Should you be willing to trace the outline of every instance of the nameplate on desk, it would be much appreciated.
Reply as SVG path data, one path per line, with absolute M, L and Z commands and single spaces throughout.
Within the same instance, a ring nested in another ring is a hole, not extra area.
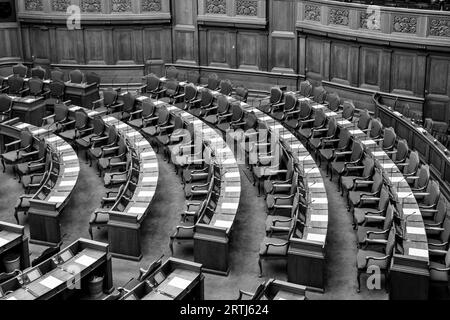
M 31 103 L 37 100 L 38 99 L 30 98 L 26 98 L 22 100 L 23 102 L 27 103 Z
M 128 125 L 124 123 L 121 123 L 115 127 L 118 129 L 123 129 L 128 127 Z
M 390 162 L 386 163 L 382 163 L 381 167 L 382 166 L 385 169 L 392 169 L 396 167 L 396 165 L 394 163 Z
M 87 267 L 88 267 L 97 261 L 95 259 L 91 257 L 86 255 L 83 255 L 74 261 L 77 263 L 83 265 Z
M 300 149 L 301 150 L 306 150 L 306 149 L 303 144 L 299 143 L 295 144 L 293 144 L 290 146 L 292 150 Z
M 155 191 L 141 191 L 140 193 L 139 191 L 138 197 L 143 198 L 149 197 L 153 197 L 155 193 Z
M 323 105 L 317 104 L 319 105 L 315 105 L 311 107 L 315 109 L 321 109 L 326 107 Z
M 191 282 L 182 278 L 178 277 L 175 277 L 167 284 L 173 287 L 175 287 L 183 290 L 187 288 L 190 284 Z
M 18 125 L 17 124 L 16 128 L 21 129 L 23 129 L 32 125 L 26 123 L 22 123 Z
M 390 181 L 394 183 L 398 183 L 403 181 L 407 181 L 406 180 L 404 176 L 393 176 L 395 177 L 391 177 L 390 180 Z
M 429 254 L 428 250 L 412 248 L 409 248 L 408 253 L 409 254 L 407 255 L 420 257 L 427 258 L 429 257 Z
M 153 182 L 157 182 L 158 180 L 158 178 L 156 177 L 144 177 L 142 181 L 145 183 Z
M 302 102 L 305 101 L 309 101 L 312 99 L 305 97 L 301 97 L 303 98 L 299 98 L 298 101 Z
M 160 81 L 164 82 L 168 80 L 166 77 L 162 77 L 161 76 Z
M 141 102 L 145 100 L 149 99 L 149 97 L 144 96 L 140 96 L 135 99 Z
M 175 106 L 168 106 L 167 109 L 169 111 L 173 111 L 171 110 L 179 109 Z
M 146 208 L 144 207 L 131 207 L 128 211 L 128 213 L 135 214 L 144 214 L 146 210 Z
M 240 173 L 238 172 L 228 172 L 225 174 L 225 178 L 240 178 Z
M 140 155 L 142 159 L 147 158 L 156 157 L 156 154 L 154 152 L 148 151 L 150 152 L 144 152 L 140 154 Z
M 405 216 L 409 216 L 414 215 L 421 216 L 421 214 L 419 208 L 415 209 L 403 208 L 403 212 Z
M 316 222 L 328 222 L 328 216 L 326 215 L 311 215 L 311 221 Z
M 328 117 L 331 116 L 335 116 L 339 115 L 335 112 L 328 112 L 324 114 Z
M 74 180 L 70 181 L 61 181 L 60 186 L 64 187 L 68 187 L 75 186 L 76 182 L 77 181 Z
M 338 125 L 350 125 L 351 123 L 350 121 L 346 120 L 339 120 L 338 123 Z
M 136 131 L 133 131 L 126 134 L 128 135 L 126 136 L 130 137 L 141 136 L 140 132 Z
M 137 143 L 136 142 L 136 146 L 145 146 L 149 145 L 149 142 L 147 140 L 143 140 L 141 141 Z
M 52 276 L 48 276 L 48 277 L 41 281 L 39 283 L 44 286 L 50 289 L 53 289 L 57 287 L 62 284 L 64 282 Z
M 71 161 L 78 160 L 78 157 L 75 155 L 71 156 L 67 156 L 63 157 L 63 161 Z
M 7 300 L 15 301 L 19 300 L 15 297 L 11 297 L 9 298 L 5 299 Z
M 324 189 L 324 184 L 322 183 L 316 183 L 312 182 L 308 184 L 308 187 L 311 189 Z
M 328 204 L 328 199 L 326 198 L 313 198 L 311 201 L 313 202 L 310 204 Z
M 65 168 L 64 171 L 64 173 L 72 173 L 79 172 L 80 170 L 80 168 L 78 167 L 68 167 L 70 168 Z
M 232 226 L 233 222 L 231 221 L 217 220 L 216 222 L 215 220 L 214 226 L 217 227 L 229 229 Z
M 307 240 L 310 241 L 321 242 L 321 243 L 325 242 L 326 236 L 321 234 L 319 234 L 309 233 L 307 236 Z
M 299 158 L 299 159 L 301 162 L 308 161 L 314 161 L 311 155 L 310 155 L 303 157 Z
M 86 114 L 90 117 L 94 116 L 98 114 L 99 114 L 99 112 L 94 110 L 89 112 Z
M 54 203 L 56 204 L 61 203 L 65 201 L 66 197 L 57 196 L 53 196 L 48 199 L 49 204 L 50 203 Z
M 79 106 L 74 106 L 70 108 L 69 107 L 69 111 L 74 112 L 78 110 L 83 109 Z
M 156 162 L 149 163 L 145 163 L 143 166 L 145 169 L 150 168 L 158 168 L 158 162 L 154 161 Z
M 222 203 L 222 209 L 228 209 L 237 210 L 238 208 L 239 203 Z
M 1 238 L 0 239 L 0 247 L 5 245 L 5 244 L 9 243 L 9 241 L 5 239 Z
M 58 146 L 57 149 L 59 151 L 72 150 L 72 147 L 68 144 L 63 144 L 65 145 Z
M 425 228 L 411 227 L 407 227 L 407 233 L 410 234 L 422 235 L 426 235 Z
M 364 132 L 358 129 L 354 129 L 356 130 L 349 130 L 349 132 L 351 135 L 364 134 Z
M 377 143 L 373 140 L 364 140 L 361 142 L 365 145 L 373 145 Z
M 399 117 L 403 116 L 402 115 L 400 112 L 396 111 L 394 112 L 393 113 L 393 114 Z
M 179 82 L 179 85 L 182 86 L 186 86 L 188 83 L 184 81 L 183 82 Z
M 277 130 L 281 130 L 284 129 L 283 125 L 279 124 L 277 124 L 272 126 L 271 125 L 271 129 L 275 131 Z
M 269 116 L 262 116 L 264 117 L 260 117 L 259 120 L 264 121 L 272 120 L 273 119 Z
M 398 192 L 397 194 L 399 199 L 406 198 L 415 199 L 414 194 L 406 192 Z
M 108 116 L 102 119 L 106 122 L 110 122 L 117 121 L 119 120 L 115 118 L 110 116 Z
M 158 106 L 159 105 L 165 104 L 165 102 L 160 100 L 159 100 L 155 102 L 154 101 L 154 105 Z
M 239 192 L 240 194 L 241 190 L 241 187 L 239 186 L 235 186 L 237 187 L 227 187 L 225 188 L 225 192 Z
M 381 157 L 386 156 L 386 153 L 383 151 L 376 151 L 372 152 L 372 155 L 376 157 Z
M 63 139 L 57 136 L 53 136 L 51 137 L 47 139 L 46 138 L 47 142 L 51 143 L 62 140 Z
M 48 131 L 47 129 L 41 128 L 39 129 L 38 129 L 32 132 L 33 135 L 39 135 L 45 133 L 49 132 Z

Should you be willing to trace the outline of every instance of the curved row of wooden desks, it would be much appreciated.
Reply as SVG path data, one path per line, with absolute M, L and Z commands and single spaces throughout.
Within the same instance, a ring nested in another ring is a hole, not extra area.
M 123 211 L 109 211 L 108 230 L 108 241 L 110 245 L 110 249 L 113 256 L 133 260 L 140 260 L 142 257 L 142 253 L 140 237 L 140 231 L 142 222 L 150 212 L 150 207 L 156 191 L 159 175 L 159 170 L 158 161 L 155 153 L 149 142 L 139 131 L 125 123 L 113 117 L 106 115 L 101 115 L 96 111 L 89 110 L 76 106 L 72 106 L 69 110 L 69 117 L 73 119 L 76 111 L 83 110 L 92 119 L 97 116 L 101 116 L 107 128 L 114 126 L 117 132 L 126 142 L 128 146 L 128 152 L 136 156 L 139 162 L 132 167 L 139 168 L 136 186 L 128 204 Z
M 34 146 L 36 147 L 40 140 L 44 140 L 49 148 L 50 156 L 54 165 L 39 190 L 29 199 L 30 207 L 29 211 L 30 241 L 33 243 L 51 246 L 58 246 L 61 242 L 60 216 L 64 208 L 70 200 L 78 180 L 80 169 L 78 157 L 71 145 L 58 136 L 43 128 L 36 127 L 27 123 L 23 123 L 16 118 L 7 121 L 0 124 L 0 139 L 9 139 L 20 140 L 21 130 L 29 130 L 35 139 Z M 0 144 L 4 147 L 4 140 Z
M 402 115 L 402 114 L 383 104 L 383 100 L 381 94 L 375 94 L 373 98 L 375 106 L 375 116 L 379 118 L 384 126 L 393 128 L 398 136 L 408 142 L 408 145 L 417 150 L 421 159 L 424 163 L 429 164 L 433 178 L 439 182 L 441 191 L 445 193 L 446 199 L 450 198 L 450 151 L 422 127 L 414 123 L 408 118 Z
M 353 139 L 362 143 L 367 154 L 372 156 L 378 168 L 382 169 L 383 175 L 385 180 L 391 187 L 391 191 L 401 204 L 403 211 L 404 233 L 404 239 L 401 245 L 403 250 L 396 250 L 392 259 L 390 269 L 390 296 L 393 300 L 398 298 L 425 299 L 428 297 L 428 281 L 429 273 L 428 266 L 429 262 L 428 245 L 425 228 L 418 204 L 410 187 L 403 175 L 401 171 L 381 147 L 374 141 L 368 138 L 367 134 L 360 130 L 356 126 L 356 122 L 351 122 L 342 118 L 341 114 L 330 111 L 325 105 L 321 105 L 313 102 L 308 98 L 300 97 L 299 100 L 307 100 L 314 104 L 313 109 L 323 109 L 327 118 L 336 118 L 339 130 L 348 130 Z

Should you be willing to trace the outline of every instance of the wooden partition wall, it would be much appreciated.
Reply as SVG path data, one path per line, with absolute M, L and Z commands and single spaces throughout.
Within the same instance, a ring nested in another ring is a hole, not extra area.
M 438 120 L 450 120 L 450 12 L 379 7 L 323 0 L 302 1 L 298 0 L 19 0 L 17 6 L 17 23 L 0 23 L 0 39 L 5 45 L 0 48 L 0 61 L 7 65 L 16 60 L 69 69 L 77 67 L 98 72 L 106 83 L 139 83 L 141 76 L 151 71 L 161 74 L 166 64 L 176 64 L 184 73 L 196 69 L 205 78 L 211 71 L 254 90 L 268 90 L 271 85 L 282 84 L 294 90 L 305 77 L 317 81 L 322 80 L 327 90 L 339 92 L 342 97 L 354 99 L 359 107 L 375 108 L 370 98 L 375 90 L 386 94 L 386 103 L 393 103 L 391 96 L 400 95 L 400 103 L 408 103 L 415 109 L 421 111 L 424 104 L 425 115 Z M 81 29 L 67 30 L 66 21 L 69 16 L 66 11 L 69 4 L 80 7 Z

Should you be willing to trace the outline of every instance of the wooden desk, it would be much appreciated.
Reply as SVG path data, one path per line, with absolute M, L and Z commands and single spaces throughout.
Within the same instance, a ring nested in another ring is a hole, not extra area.
M 15 225 L 4 222 L 0 222 L 0 273 L 5 272 L 4 267 L 2 261 L 5 256 L 10 253 L 20 254 L 20 270 L 24 270 L 30 266 L 28 239 L 25 235 L 25 228 L 22 226 Z
M 202 265 L 200 264 L 178 259 L 171 257 L 160 267 L 129 292 L 122 297 L 121 300 L 204 300 L 204 276 L 202 273 Z
M 21 97 L 13 97 L 12 117 L 19 117 L 20 121 L 31 124 L 38 127 L 42 125 L 42 120 L 45 115 L 46 107 L 45 100 L 42 96 L 37 98 L 30 96 L 21 98 Z
M 104 276 L 103 289 L 106 292 L 111 292 L 113 288 L 112 277 L 111 257 L 109 253 L 109 248 L 108 244 L 101 243 L 84 239 L 79 239 L 56 255 L 35 267 L 29 269 L 20 276 L 12 279 L 2 285 L 3 292 L 10 291 L 14 291 L 1 299 L 6 300 L 49 300 L 57 297 L 64 299 L 69 291 L 74 290 L 78 290 L 86 294 L 87 290 L 84 279 L 87 279 L 91 275 L 100 275 Z
M 65 100 L 71 100 L 73 104 L 87 108 L 91 109 L 94 101 L 96 101 L 100 99 L 99 91 L 96 83 L 90 84 L 83 83 L 79 84 L 72 83 L 69 81 L 65 83 L 66 87 L 65 92 Z

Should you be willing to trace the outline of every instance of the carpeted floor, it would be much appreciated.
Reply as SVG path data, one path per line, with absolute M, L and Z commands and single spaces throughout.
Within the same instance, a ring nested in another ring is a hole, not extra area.
M 254 291 L 259 283 L 269 278 L 286 279 L 286 267 L 284 262 L 263 262 L 264 278 L 258 278 L 258 251 L 265 232 L 266 209 L 264 198 L 257 198 L 257 190 L 247 176 L 252 177 L 245 166 L 241 167 L 242 187 L 241 201 L 235 227 L 232 233 L 230 256 L 231 271 L 228 277 L 206 274 L 205 285 L 205 299 L 236 299 L 239 289 Z M 145 267 L 163 254 L 167 257 L 171 255 L 168 246 L 169 235 L 174 229 L 180 218 L 180 214 L 184 209 L 184 194 L 179 176 L 175 174 L 174 167 L 158 156 L 160 172 L 157 192 L 151 207 L 151 212 L 142 225 L 142 243 L 144 258 L 139 262 L 132 262 L 113 258 L 113 274 L 115 287 L 121 286 L 138 274 L 139 267 Z M 326 183 L 330 206 L 327 257 L 327 282 L 325 294 L 308 293 L 308 299 L 384 299 L 388 297 L 384 290 L 374 291 L 363 290 L 360 294 L 356 294 L 356 242 L 344 201 L 338 193 L 336 183 Z M 106 191 L 96 170 L 86 165 L 81 157 L 81 174 L 72 198 L 63 215 L 62 221 L 63 247 L 82 237 L 88 238 L 88 223 L 91 212 L 97 208 Z M 5 174 L 0 175 L 0 220 L 14 223 L 13 208 L 23 189 L 12 177 L 11 169 Z M 175 245 L 175 257 L 193 260 L 192 245 Z M 107 230 L 94 230 L 94 239 L 100 241 L 107 241 Z M 44 248 L 38 246 L 30 245 L 31 258 L 36 257 Z M 27 225 L 27 219 L 21 214 L 21 223 Z

